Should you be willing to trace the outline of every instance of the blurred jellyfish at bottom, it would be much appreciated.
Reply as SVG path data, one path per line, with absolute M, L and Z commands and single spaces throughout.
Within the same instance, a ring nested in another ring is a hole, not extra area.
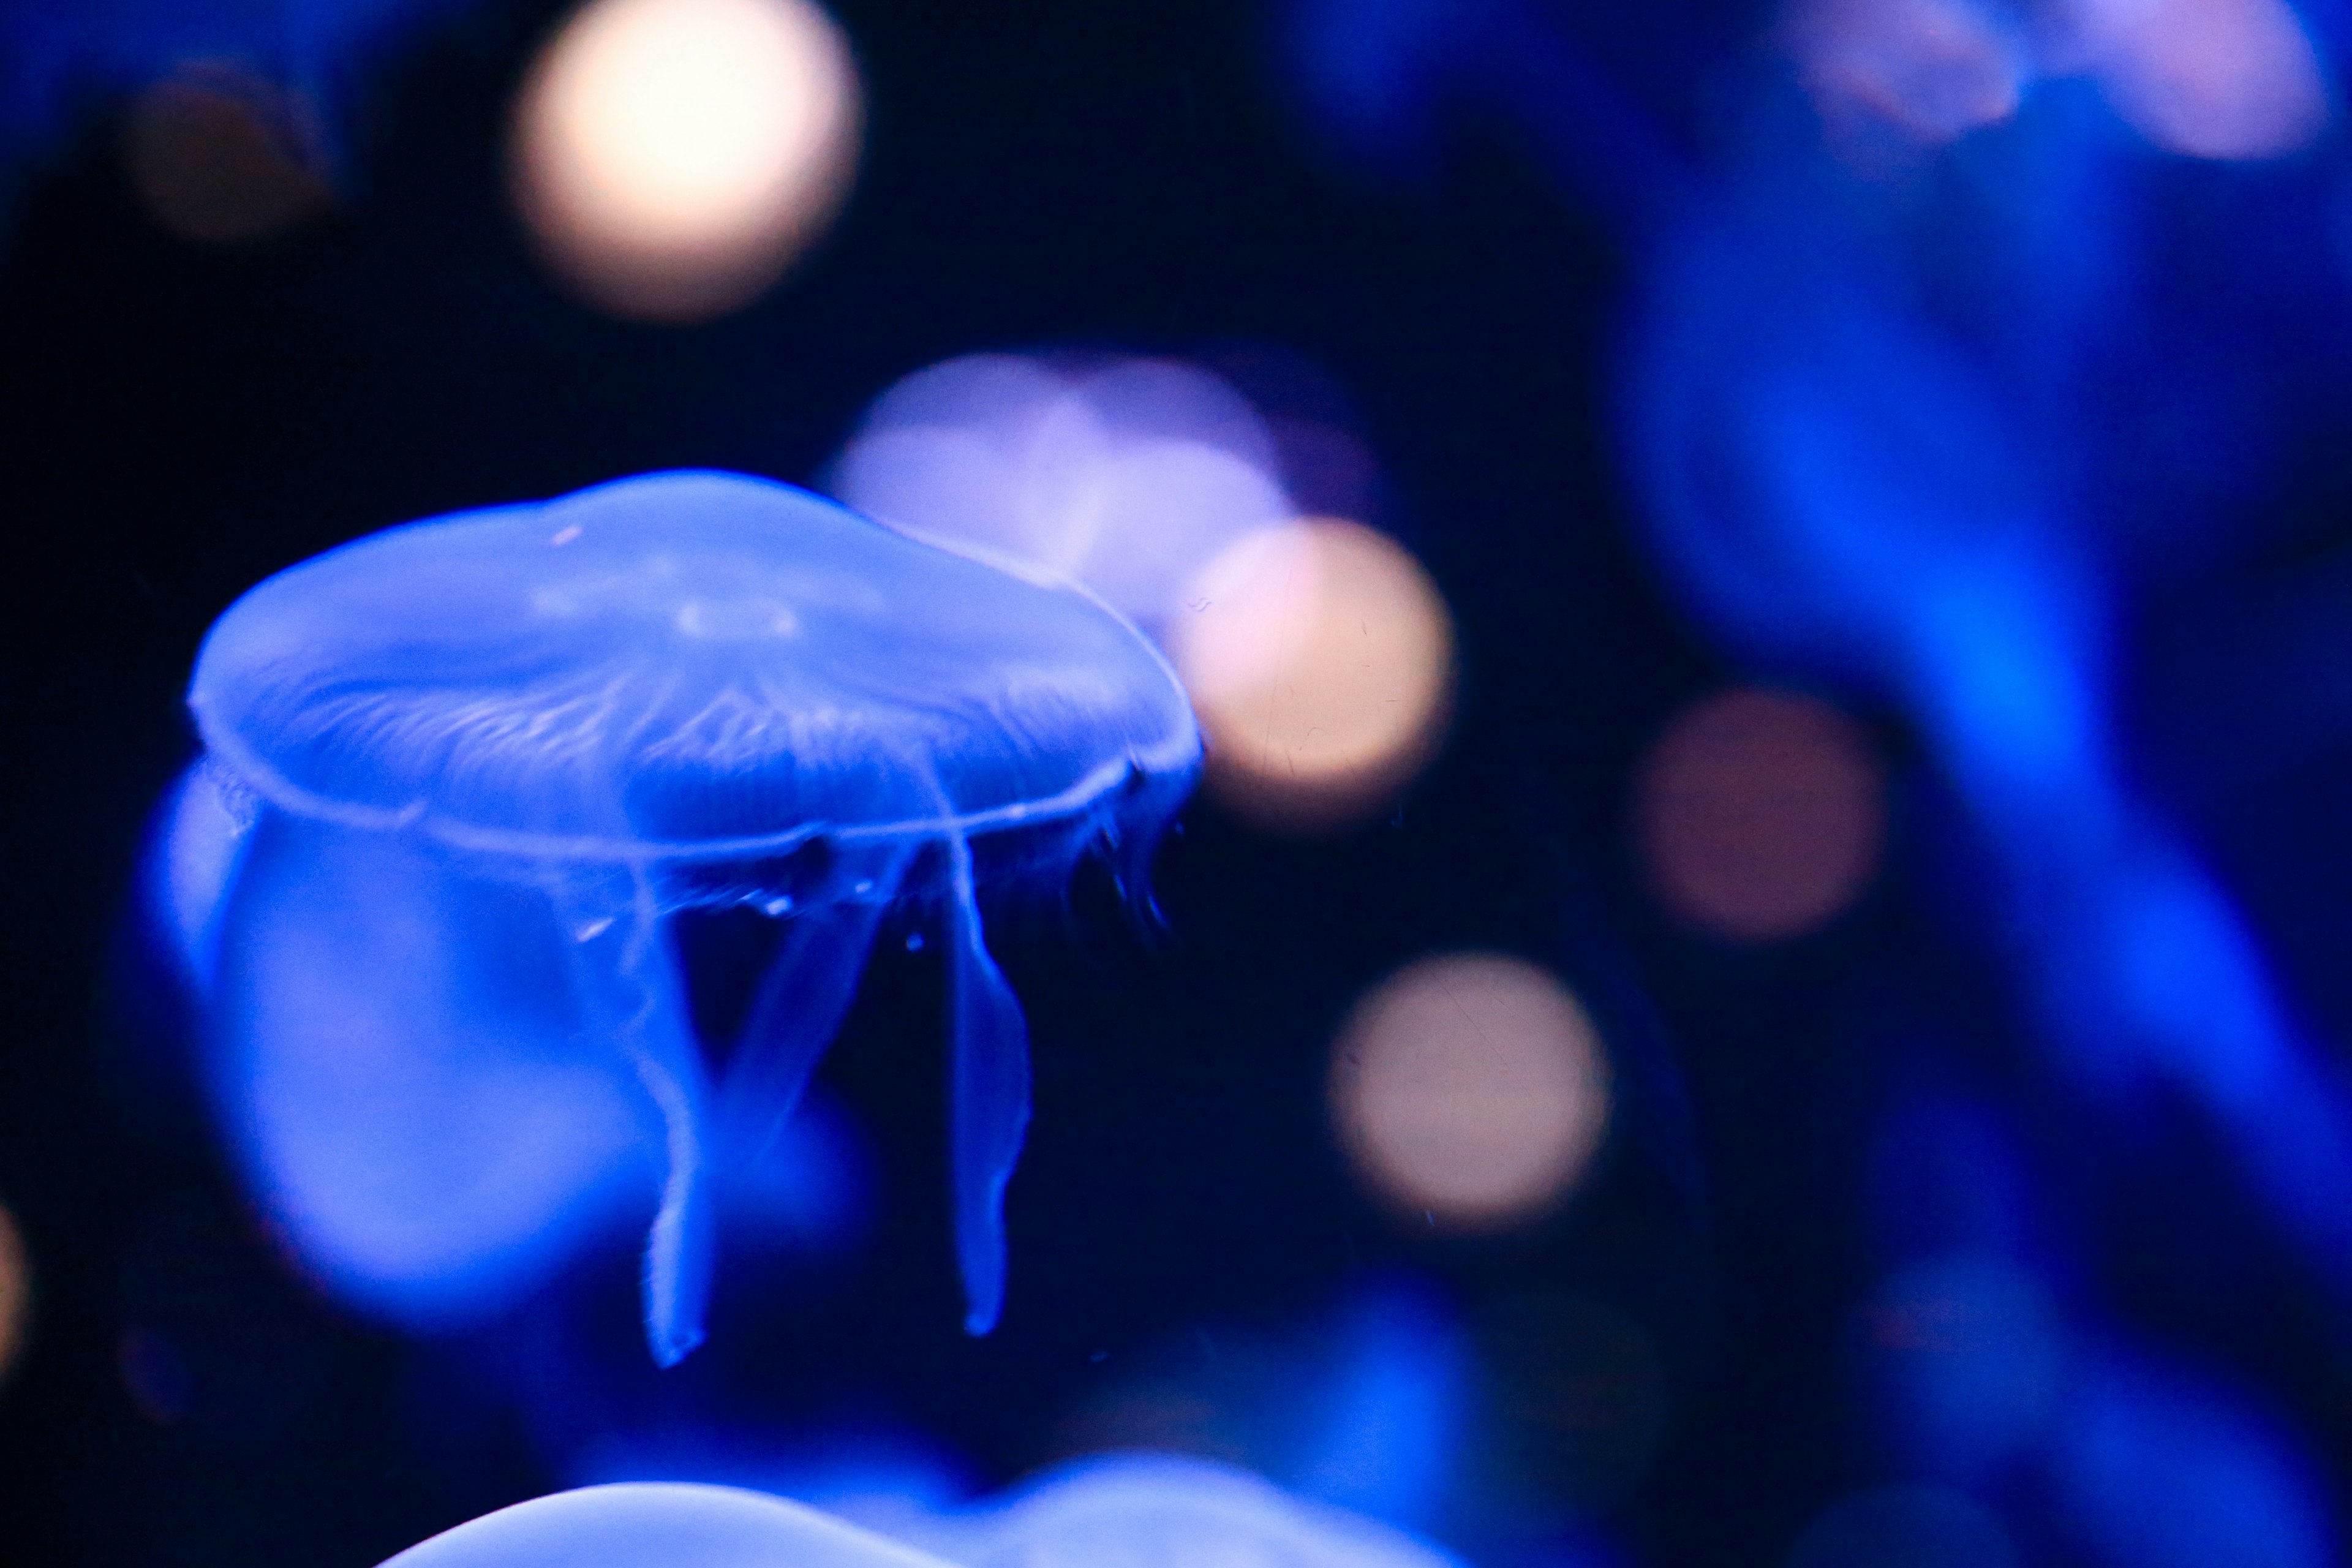
M 691 1484 L 635 1483 L 582 1489 L 524 1501 L 458 1526 L 394 1556 L 382 1568 L 947 1568 L 940 1561 L 800 1504 L 759 1492 Z
M 1203 1461 L 1157 1455 L 1130 1455 L 1075 1464 L 1032 1484 L 1006 1501 L 908 1525 L 906 1538 L 962 1568 L 1462 1568 L 1457 1560 L 1412 1536 L 1341 1510 L 1301 1500 L 1247 1472 Z
M 1139 896 L 1153 844 L 1192 782 L 1199 740 L 1173 675 L 1131 627 L 1091 599 L 917 543 L 790 486 L 709 473 L 646 476 L 572 497 L 393 529 L 279 574 L 232 605 L 205 640 L 188 698 L 207 749 L 172 805 L 153 878 L 208 1017 L 212 1077 L 238 1153 L 297 1251 L 349 1297 L 405 1321 L 463 1320 L 508 1303 L 659 1184 L 643 1275 L 646 1335 L 656 1360 L 669 1365 L 698 1343 L 729 1180 L 772 1148 L 850 1005 L 876 931 L 894 909 L 942 924 L 950 972 L 951 1173 L 971 1331 L 994 1325 L 1005 1289 L 1003 1203 L 1029 1115 L 1026 1021 L 981 931 L 982 883 L 1061 886 L 1089 854 Z

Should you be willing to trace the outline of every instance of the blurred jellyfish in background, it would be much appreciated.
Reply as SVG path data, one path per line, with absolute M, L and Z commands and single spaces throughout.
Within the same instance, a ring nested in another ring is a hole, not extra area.
M 1329 1090 L 1334 1126 L 1360 1176 L 1393 1208 L 1435 1227 L 1493 1230 L 1524 1224 L 1551 1209 L 1572 1189 L 1601 1145 L 1610 1117 L 1610 1073 L 1597 1031 L 1575 996 L 1540 967 L 1501 955 L 1469 953 L 1420 959 L 1382 982 L 1360 1001 L 1334 1046 Z
M 831 487 L 853 506 L 919 537 L 1083 584 L 1158 639 L 1183 677 L 1207 742 L 1210 789 L 1247 820 L 1279 833 L 1332 831 L 1384 815 L 1435 753 L 1449 717 L 1454 675 L 1452 624 L 1441 595 L 1419 563 L 1395 541 L 1356 520 L 1302 513 L 1295 490 L 1361 494 L 1347 471 L 1367 462 L 1346 432 L 1313 419 L 1268 419 L 1222 376 L 1178 362 L 979 354 L 942 363 L 907 377 L 877 399 L 834 466 Z
M 22 1234 L 6 1207 L 0 1205 L 0 1382 L 5 1380 L 21 1354 L 30 1335 L 34 1289 L 31 1261 Z
M 1688 616 L 1749 669 L 1874 704 L 1905 721 L 1958 805 L 1951 891 L 2016 977 L 2027 1021 L 2066 1097 L 2115 1113 L 2067 1131 L 2137 1163 L 2162 1103 L 2198 1106 L 2250 1192 L 2341 1305 L 2352 1296 L 2352 1131 L 2338 1066 L 2307 1034 L 2231 897 L 2140 776 L 2127 641 L 2142 605 L 2278 540 L 2264 468 L 2341 417 L 2341 299 L 2306 213 L 2336 93 L 2315 32 L 2283 0 L 2020 7 L 1966 0 L 1791 0 L 1775 23 L 1786 73 L 1756 73 L 1695 107 L 1669 97 L 1568 8 L 1509 0 L 1457 8 L 1391 0 L 1350 36 L 1339 5 L 1293 5 L 1308 100 L 1359 150 L 1425 142 L 1440 108 L 1510 121 L 1565 193 L 1620 227 L 1635 272 L 1618 386 L 1622 460 L 1648 544 Z M 1987 1140 L 1941 1143 L 1982 1184 L 1908 1209 L 1859 1337 L 1905 1486 L 1842 1503 L 1797 1541 L 1790 1563 L 2016 1563 L 2063 1534 L 2069 1559 L 2137 1565 L 2204 1560 L 2326 1562 L 2328 1521 L 2286 1436 L 2219 1377 L 2172 1373 L 2112 1328 L 2092 1237 L 2036 1236 L 2020 1215 L 2054 1205 Z M 1867 887 L 1884 831 L 1881 768 L 1853 726 L 1811 699 L 1747 697 L 1706 703 L 1670 724 L 1637 781 L 1636 836 L 1650 891 L 1687 926 L 1746 942 L 1815 929 Z M 1744 815 L 1775 770 L 1811 781 L 1770 805 L 1778 844 Z M 2038 1512 L 2046 1531 L 2011 1539 L 1991 1503 Z M 2248 688 L 2275 676 L 2233 651 L 2209 650 Z M 2119 1180 L 2089 1159 L 2063 1172 L 2088 1191 Z M 2044 1252 L 2073 1243 L 2091 1263 L 2059 1270 Z M 2225 1241 L 2212 1219 L 2180 1216 L 2210 1247 Z M 2197 1140 L 2167 1137 L 2167 1157 L 2199 1162 Z M 1708 751 L 1740 758 L 1709 778 Z
M 641 1483 L 586 1488 L 531 1500 L 471 1521 L 394 1556 L 383 1568 L 945 1568 L 940 1561 L 800 1504 L 750 1490 L 687 1484 Z
M 2153 1077 L 2181 1086 L 2217 1120 L 2256 1192 L 2338 1286 L 2352 1289 L 2352 1134 L 2341 1094 L 2294 1029 L 2242 920 L 2171 828 L 2132 790 L 2116 728 L 2115 584 L 2132 546 L 2218 530 L 2255 405 L 2213 400 L 2194 348 L 2133 335 L 2120 142 L 2079 113 L 2017 114 L 1998 129 L 2020 140 L 2011 162 L 1896 201 L 1824 160 L 1818 135 L 1759 102 L 1740 157 L 1719 174 L 1649 178 L 1661 134 L 1596 141 L 1599 119 L 1540 113 L 1527 88 L 1540 65 L 1556 97 L 1584 93 L 1633 115 L 1626 95 L 1591 75 L 1540 8 L 1498 0 L 1454 23 L 1462 44 L 1385 69 L 1475 75 L 1483 107 L 1517 114 L 1562 182 L 1626 222 L 1643 261 L 1621 386 L 1624 460 L 1654 548 L 1686 607 L 1742 659 L 1870 694 L 1906 715 L 1987 841 L 1979 872 L 2007 926 L 2039 934 L 2010 950 L 2066 1078 L 2102 1096 Z M 2164 433 L 2211 409 L 2218 435 L 2188 446 Z M 1858 7 L 1849 15 L 1902 32 L 1911 10 Z M 2283 11 L 2280 30 L 2246 24 L 2232 39 L 2303 37 Z M 2246 46 L 2228 61 L 2305 60 Z M 1934 72 L 1889 78 L 1932 99 Z M 2120 384 L 2159 388 L 2136 405 L 2111 390 Z M 2238 142 L 2213 142 L 2287 152 L 2294 138 Z M 2292 70 L 2278 103 L 2307 100 Z M 1970 120 L 1923 99 L 1928 119 Z M 2196 102 L 2236 102 L 2218 87 Z
M 1089 599 L 915 543 L 798 489 L 737 476 L 686 473 L 627 480 L 553 502 L 472 513 L 383 532 L 277 575 L 233 605 L 205 640 L 188 698 L 207 750 L 175 797 L 154 880 L 205 1004 L 220 1105 L 248 1173 L 299 1253 L 355 1300 L 414 1321 L 465 1318 L 511 1300 L 643 1196 L 648 1162 L 661 1189 L 644 1276 L 646 1337 L 663 1365 L 699 1342 L 717 1215 L 775 1142 L 849 1005 L 878 922 L 901 904 L 942 922 L 951 973 L 950 1165 L 971 1332 L 992 1327 L 1004 1296 L 1003 1198 L 1029 1116 L 1026 1023 L 979 926 L 982 882 L 1064 886 L 1077 860 L 1100 849 L 1139 897 L 1153 844 L 1192 782 L 1199 741 L 1172 675 L 1131 628 Z M 757 941 L 700 943 L 695 920 L 730 913 Z M 694 993 L 730 994 L 730 1012 L 698 1012 Z
M 623 317 L 664 321 L 702 321 L 744 306 L 773 282 L 829 225 L 848 192 L 862 136 L 862 87 L 845 35 L 814 0 L 589 0 L 544 47 L 515 106 L 510 163 L 517 203 L 550 268 L 588 303 Z

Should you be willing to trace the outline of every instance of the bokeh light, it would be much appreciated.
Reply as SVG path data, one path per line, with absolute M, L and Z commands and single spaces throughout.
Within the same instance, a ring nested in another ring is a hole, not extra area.
M 125 172 L 142 209 L 164 231 L 192 242 L 229 245 L 257 242 L 285 233 L 331 211 L 335 202 L 311 114 L 303 100 L 233 63 L 196 61 L 148 86 L 134 100 L 124 122 L 122 150 Z
M 536 64 L 518 103 L 513 172 L 520 207 L 551 266 L 590 301 L 620 316 L 668 321 L 701 320 L 740 306 L 771 284 L 831 218 L 847 190 L 861 132 L 860 88 L 846 40 L 830 17 L 808 0 L 592 0 L 561 31 Z
M 1874 879 L 1885 834 L 1885 771 L 1867 737 L 1851 718 L 1818 699 L 1786 691 L 1743 688 L 1717 692 L 1683 710 L 1669 724 L 1639 769 L 1634 810 L 1638 847 L 1651 892 L 1675 918 L 1710 934 L 1742 942 L 1784 939 L 1818 928 L 1851 905 Z
M 1581 1175 L 1601 1142 L 1610 1117 L 1610 1076 L 1601 1042 L 1583 1006 L 1555 977 L 1533 964 L 1505 955 L 1472 952 L 1423 958 L 1381 983 L 1359 1003 L 1335 1046 L 1329 1079 L 1330 1109 L 1339 1140 L 1366 1184 L 1400 1212 L 1441 1229 L 1500 1229 L 1531 1220 L 1553 1206 Z
M 1856 120 L 1892 127 L 1907 139 L 1931 145 L 1949 142 L 1971 130 L 2007 119 L 2017 110 L 2031 65 L 2021 42 L 1973 0 L 1804 0 L 1791 12 L 1787 29 L 1789 44 L 1807 89 L 1832 125 Z
M 18 1227 L 7 1209 L 0 1205 L 0 1378 L 5 1378 L 15 1364 L 28 1338 L 32 1300 L 32 1277 L 30 1258 Z
M 2074 17 L 2079 47 L 2119 113 L 2156 145 L 2189 156 L 2230 161 L 2266 159 L 2299 151 L 2315 142 L 2329 119 L 2329 88 L 2310 39 L 2285 0 L 2078 0 Z
M 1277 443 L 1250 403 L 1223 380 L 1196 366 L 1155 358 L 1062 363 L 1010 354 L 976 354 L 935 364 L 903 379 L 878 398 L 834 467 L 833 489 L 850 505 L 894 526 L 950 547 L 1003 558 L 1044 574 L 1081 583 L 1148 631 L 1159 634 L 1175 615 L 1187 582 L 1218 552 L 1244 535 L 1288 521 L 1293 506 L 1276 473 Z
M 1264 826 L 1305 833 L 1348 826 L 1384 812 L 1436 752 L 1450 708 L 1454 672 L 1452 622 L 1444 600 L 1420 563 L 1392 540 L 1355 522 L 1320 518 L 1246 536 L 1221 552 L 1196 576 L 1168 642 L 1194 703 L 1208 746 L 1208 784 L 1228 805 Z

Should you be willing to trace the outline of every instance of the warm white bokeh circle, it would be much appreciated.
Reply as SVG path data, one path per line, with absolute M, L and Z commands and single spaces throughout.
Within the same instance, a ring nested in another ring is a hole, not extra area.
M 743 303 L 774 279 L 837 208 L 855 163 L 861 121 L 857 76 L 845 38 L 832 19 L 810 0 L 592 0 L 565 25 L 537 62 L 517 107 L 514 172 L 521 210 L 552 264 L 593 301 L 623 315 L 681 321 L 707 317 Z
M 1335 1046 L 1329 1081 L 1330 1110 L 1339 1139 L 1366 1184 L 1396 1208 L 1451 1229 L 1490 1229 L 1522 1222 L 1547 1210 L 1576 1183 L 1601 1143 L 1611 1113 L 1609 1073 L 1601 1041 L 1581 1005 L 1555 977 L 1531 963 L 1495 953 L 1462 953 L 1423 958 L 1381 983 L 1359 1003 Z
M 1358 523 L 1323 518 L 1254 532 L 1219 552 L 1195 577 L 1174 619 L 1168 642 L 1205 733 L 1211 787 L 1237 810 L 1271 826 L 1307 830 L 1345 825 L 1383 809 L 1433 755 L 1450 704 L 1454 631 L 1444 600 L 1420 564 L 1394 541 Z

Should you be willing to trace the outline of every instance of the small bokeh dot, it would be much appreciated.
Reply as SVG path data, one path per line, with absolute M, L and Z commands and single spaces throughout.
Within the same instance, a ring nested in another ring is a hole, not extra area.
M 1415 962 L 1378 984 L 1359 1003 L 1335 1044 L 1329 1081 L 1330 1110 L 1340 1142 L 1370 1191 L 1405 1216 L 1452 1231 L 1497 1229 L 1525 1223 L 1549 1211 L 1574 1186 L 1600 1145 L 1610 1116 L 1610 1079 L 1602 1044 L 1582 1005 L 1560 982 L 1536 965 L 1505 955 L 1475 952 L 1434 956 Z
M 302 100 L 236 64 L 193 61 L 142 90 L 129 110 L 122 130 L 122 158 L 131 187 L 142 208 L 157 226 L 183 240 L 211 245 L 249 245 L 286 234 L 330 212 L 336 203 L 310 111 Z
M 1675 716 L 1643 760 L 1635 781 L 1634 826 L 1642 867 L 1650 892 L 1667 911 L 1687 926 L 1735 942 L 1792 938 L 1819 928 L 1849 908 L 1868 887 L 1878 868 L 1885 834 L 1885 770 L 1868 737 L 1850 716 L 1817 698 L 1789 691 L 1740 687 L 1706 696 Z
M 1308 833 L 1339 829 L 1383 814 L 1434 754 L 1447 717 L 1454 679 L 1452 623 L 1443 598 L 1417 561 L 1386 535 L 1350 521 L 1317 519 L 1249 534 L 1205 564 L 1187 593 L 1171 637 L 1174 661 L 1192 695 L 1208 748 L 1208 787 L 1243 817 L 1276 831 Z

